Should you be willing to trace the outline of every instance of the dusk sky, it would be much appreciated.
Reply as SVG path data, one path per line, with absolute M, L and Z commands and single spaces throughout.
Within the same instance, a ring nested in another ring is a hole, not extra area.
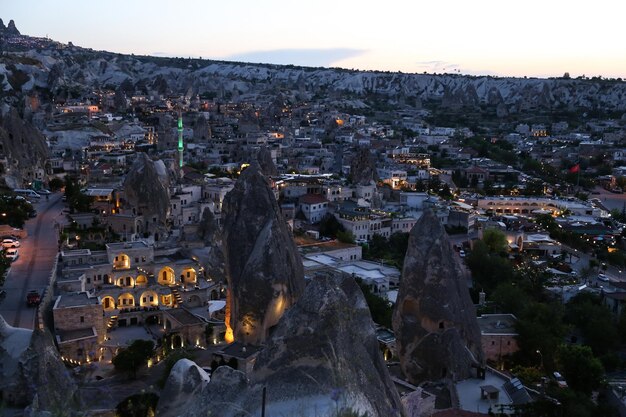
M 572 77 L 582 75 L 626 78 L 626 44 L 623 40 L 623 18 L 626 7 L 619 2 L 604 0 L 589 1 L 533 0 L 510 2 L 492 0 L 402 1 L 341 1 L 319 0 L 312 2 L 273 0 L 258 1 L 236 0 L 222 1 L 202 0 L 119 0 L 97 1 L 71 0 L 0 0 L 0 16 L 6 25 L 11 18 L 23 34 L 48 37 L 63 42 L 71 41 L 76 45 L 114 52 L 274 63 L 393 71 L 507 75 L 516 76 L 559 76 L 568 71 Z

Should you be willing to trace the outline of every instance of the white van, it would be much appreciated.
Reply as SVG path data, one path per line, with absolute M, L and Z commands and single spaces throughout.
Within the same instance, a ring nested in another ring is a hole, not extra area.
M 34 198 L 38 199 L 41 197 L 38 193 L 31 189 L 14 189 L 13 192 L 18 195 L 24 196 L 30 198 Z

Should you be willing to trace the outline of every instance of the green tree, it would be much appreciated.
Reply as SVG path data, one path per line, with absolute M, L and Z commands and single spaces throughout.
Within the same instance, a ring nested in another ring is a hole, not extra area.
M 340 231 L 338 232 L 337 233 L 337 239 L 342 242 L 347 243 L 355 243 L 355 238 L 351 231 Z
M 551 304 L 532 302 L 526 308 L 516 324 L 516 329 L 518 334 L 517 338 L 520 350 L 517 354 L 521 361 L 527 364 L 538 364 L 541 359 L 546 370 L 550 370 L 554 369 L 554 363 L 558 347 L 561 343 L 566 333 L 567 329 L 563 322 L 563 311 L 560 305 L 555 303 Z M 537 352 L 541 352 L 541 357 Z
M 134 380 L 138 369 L 147 364 L 148 359 L 152 356 L 154 348 L 154 343 L 149 340 L 135 340 L 129 347 L 120 351 L 113 359 L 113 364 L 116 370 L 129 373 Z
M 56 191 L 61 189 L 64 185 L 64 181 L 62 179 L 58 178 L 54 178 L 49 181 L 49 186 L 52 191 Z
M 71 212 L 86 212 L 90 211 L 91 207 L 91 198 L 84 194 L 81 190 L 77 179 L 73 177 L 67 177 L 65 181 L 65 195 Z
M 515 316 L 519 317 L 529 303 L 529 298 L 525 291 L 513 282 L 505 282 L 498 285 L 491 298 L 499 307 L 499 311 L 506 313 L 514 314 Z
M 565 314 L 565 318 L 566 322 L 575 326 L 580 329 L 585 343 L 591 347 L 592 351 L 598 356 L 604 355 L 615 348 L 619 340 L 618 329 L 611 312 L 607 306 L 603 304 L 601 298 L 595 294 L 587 293 L 579 293 L 566 305 Z
M 508 246 L 508 242 L 505 234 L 501 231 L 494 228 L 490 228 L 483 231 L 483 235 L 482 240 L 488 248 L 491 253 L 501 253 L 506 252 Z
M 321 220 L 319 225 L 319 229 L 320 235 L 332 238 L 336 238 L 339 232 L 344 232 L 345 230 L 344 226 L 341 224 L 333 214 L 328 213 Z
M 592 391 L 598 388 L 601 384 L 604 373 L 602 363 L 598 359 L 594 357 L 590 347 L 582 345 L 561 345 L 558 350 L 558 364 L 569 386 L 575 390 L 590 395 Z
M 356 280 L 360 287 L 370 310 L 371 315 L 374 322 L 388 328 L 392 328 L 392 305 L 388 300 L 373 293 L 369 287 L 361 279 L 357 278 Z
M 493 291 L 497 286 L 503 282 L 511 281 L 514 276 L 514 270 L 509 260 L 499 254 L 491 253 L 484 241 L 480 240 L 475 243 L 471 252 L 466 258 L 466 262 L 472 273 L 473 278 L 476 282 L 477 288 L 481 288 L 488 293 Z

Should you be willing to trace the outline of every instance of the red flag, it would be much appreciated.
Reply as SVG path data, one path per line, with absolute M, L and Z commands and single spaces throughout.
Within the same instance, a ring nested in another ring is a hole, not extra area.
M 580 166 L 578 163 L 573 166 L 569 168 L 569 172 L 571 173 L 575 173 L 579 172 L 580 168 Z

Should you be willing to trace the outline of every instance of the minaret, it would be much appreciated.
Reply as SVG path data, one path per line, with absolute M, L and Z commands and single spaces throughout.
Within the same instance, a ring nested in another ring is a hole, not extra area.
M 183 152 L 184 148 L 183 141 L 183 127 L 182 114 L 180 110 L 179 109 L 178 126 L 178 142 L 179 164 L 179 168 L 181 168 L 182 170 L 183 164 Z

